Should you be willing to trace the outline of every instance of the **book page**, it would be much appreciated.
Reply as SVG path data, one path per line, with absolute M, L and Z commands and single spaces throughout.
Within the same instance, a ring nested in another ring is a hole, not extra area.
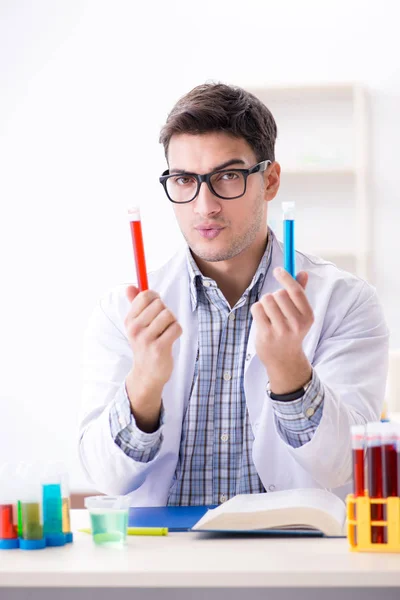
M 215 509 L 208 511 L 200 521 L 195 525 L 194 529 L 201 528 L 242 529 L 286 528 L 316 528 L 329 535 L 344 535 L 346 515 L 346 507 L 342 500 L 330 492 L 322 489 L 312 488 L 307 488 L 260 494 L 245 494 L 236 496 Z

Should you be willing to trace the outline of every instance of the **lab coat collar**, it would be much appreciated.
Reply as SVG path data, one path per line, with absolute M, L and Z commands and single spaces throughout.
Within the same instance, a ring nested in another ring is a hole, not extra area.
M 268 230 L 267 245 L 256 271 L 249 285 L 243 294 L 242 298 L 248 295 L 251 290 L 257 285 L 257 297 L 259 297 L 265 278 L 265 277 L 270 265 L 274 234 L 270 228 Z M 189 277 L 190 287 L 190 294 L 192 311 L 196 310 L 198 303 L 198 296 L 199 292 L 198 285 L 199 281 L 213 281 L 209 278 L 204 276 L 197 265 L 189 247 L 186 248 L 186 264 Z

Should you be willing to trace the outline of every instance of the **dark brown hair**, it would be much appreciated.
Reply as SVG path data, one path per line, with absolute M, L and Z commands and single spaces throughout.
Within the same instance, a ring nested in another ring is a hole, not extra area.
M 257 97 L 241 88 L 220 83 L 207 83 L 196 87 L 178 101 L 168 116 L 167 120 L 160 133 L 160 142 L 164 147 L 165 155 L 168 161 L 168 148 L 171 137 L 175 134 L 199 134 L 217 131 L 227 133 L 239 138 L 244 138 L 253 150 L 258 162 L 268 159 L 274 162 L 275 158 L 274 148 L 277 135 L 277 128 L 275 120 L 268 108 Z

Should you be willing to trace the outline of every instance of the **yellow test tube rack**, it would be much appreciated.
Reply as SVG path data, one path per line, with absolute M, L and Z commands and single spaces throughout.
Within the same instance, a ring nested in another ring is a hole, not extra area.
M 366 492 L 364 496 L 355 497 L 352 493 L 347 496 L 347 535 L 349 542 L 351 551 L 368 552 L 396 552 L 400 553 L 400 497 L 391 497 L 379 499 L 371 499 Z M 385 527 L 387 543 L 371 543 L 371 526 L 380 526 Z M 385 520 L 371 520 L 371 505 L 377 505 L 381 503 L 384 507 Z

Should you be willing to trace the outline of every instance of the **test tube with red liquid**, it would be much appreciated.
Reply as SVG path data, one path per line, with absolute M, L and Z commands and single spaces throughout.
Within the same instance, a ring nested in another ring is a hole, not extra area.
M 397 433 L 396 439 L 397 459 L 397 471 L 398 491 L 397 496 L 399 496 L 400 498 L 400 427 Z
M 138 283 L 138 287 L 140 291 L 148 290 L 148 283 L 145 258 L 143 239 L 141 221 L 139 208 L 135 207 L 128 208 L 128 210 L 131 232 L 136 268 Z
M 365 492 L 365 481 L 364 458 L 364 454 L 366 446 L 365 427 L 364 425 L 351 426 L 352 451 L 353 465 L 353 493 L 355 497 L 364 496 Z
M 397 444 L 398 426 L 390 422 L 382 423 L 382 445 L 383 465 L 384 497 L 392 497 L 398 495 L 398 476 L 397 453 Z
M 380 422 L 367 423 L 366 431 L 367 443 L 368 484 L 368 491 L 370 499 L 379 499 L 383 498 L 383 471 L 381 426 Z M 375 525 L 371 527 L 371 543 L 384 543 L 384 526 L 379 526 Z M 384 515 L 383 504 L 371 504 L 371 521 L 379 521 L 384 519 Z
M 365 496 L 365 471 L 364 467 L 366 442 L 365 431 L 365 425 L 356 425 L 351 427 L 352 454 L 353 470 L 353 493 L 355 497 Z M 357 508 L 354 504 L 354 519 L 357 520 Z M 355 528 L 354 535 L 354 540 L 357 544 L 357 528 Z
M 17 514 L 16 503 L 17 503 L 13 481 L 16 473 L 12 473 L 11 465 L 6 463 L 0 467 L 0 549 L 11 549 L 18 548 L 19 544 L 17 526 Z

